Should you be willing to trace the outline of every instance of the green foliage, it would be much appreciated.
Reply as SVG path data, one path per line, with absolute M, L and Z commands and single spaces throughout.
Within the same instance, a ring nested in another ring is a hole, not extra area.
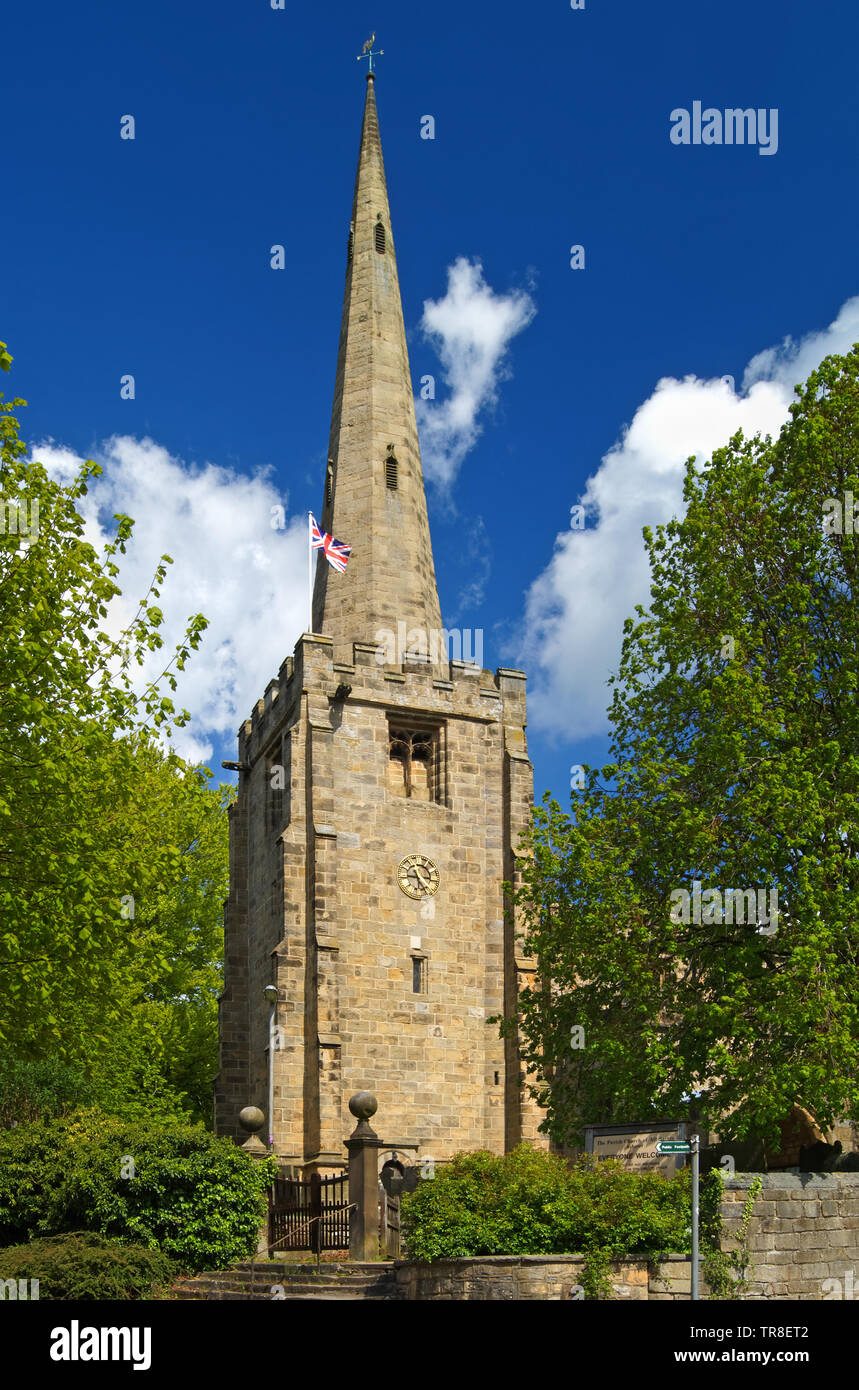
M 166 1087 L 181 1097 L 190 1117 L 212 1124 L 213 1095 L 212 1084 L 218 1068 L 218 999 L 223 989 L 223 902 L 229 893 L 228 808 L 236 789 L 228 785 L 207 787 L 204 769 L 193 769 L 185 772 L 180 790 L 174 786 L 171 835 L 180 848 L 180 871 L 140 907 L 140 926 L 157 934 L 166 966 L 158 976 L 139 979 L 140 1004 L 133 1022 L 159 1044 L 159 1065 Z
M 483 1151 L 458 1155 L 403 1201 L 403 1226 L 409 1258 L 426 1261 L 484 1255 L 583 1253 L 587 1258 L 582 1284 L 588 1297 L 606 1297 L 608 1261 L 643 1255 L 658 1264 L 660 1254 L 690 1250 L 690 1191 L 687 1171 L 670 1180 L 657 1173 L 635 1173 L 612 1161 L 595 1161 L 587 1155 L 573 1163 L 524 1145 L 502 1157 Z
M 128 627 L 116 637 L 107 632 L 108 605 L 117 595 L 118 557 L 126 551 L 134 523 L 118 515 L 116 535 L 100 556 L 85 539 L 85 522 L 76 505 L 100 467 L 89 461 L 68 487 L 53 481 L 41 464 L 28 458 L 12 410 L 25 402 L 0 400 L 0 493 L 8 509 L 17 505 L 17 519 L 0 536 L 0 1043 L 14 1038 L 20 1056 L 67 1054 L 70 1036 L 61 1019 L 61 1001 L 74 1000 L 78 1022 L 96 1034 L 121 1014 L 128 972 L 162 967 L 159 943 L 138 933 L 130 963 L 128 921 L 122 909 L 131 900 L 142 903 L 181 875 L 182 855 L 163 818 L 180 760 L 168 761 L 154 744 L 153 729 L 165 735 L 188 720 L 161 691 L 164 682 L 171 688 L 207 624 L 200 614 L 190 619 L 184 639 L 160 675 L 139 693 L 130 673 L 163 644 L 158 597 L 170 558 L 162 555 L 149 590 Z
M 722 1220 L 717 1207 L 708 1235 L 704 1267 L 704 1275 L 710 1290 L 711 1299 L 730 1300 L 740 1299 L 748 1288 L 747 1276 L 750 1259 L 748 1236 L 755 1202 L 762 1188 L 763 1180 L 759 1175 L 753 1179 L 743 1206 L 737 1237 L 737 1247 L 728 1251 L 721 1250 L 722 1230 Z M 714 1177 L 718 1184 L 719 1200 L 722 1192 L 721 1175 L 717 1169 L 708 1176 Z
M 22 1061 L 64 1061 L 81 1072 L 92 1092 L 84 1096 L 121 1115 L 151 1114 L 211 1120 L 211 1082 L 216 1069 L 217 996 L 221 989 L 222 901 L 227 891 L 227 800 L 233 789 L 209 787 L 206 769 L 189 767 L 157 741 L 189 718 L 168 697 L 207 623 L 197 614 L 159 677 L 140 688 L 131 673 L 163 645 L 158 599 L 171 557 L 164 555 L 131 623 L 116 636 L 107 608 L 118 595 L 118 561 L 132 538 L 133 521 L 116 515 L 116 532 L 100 556 L 88 542 L 78 504 L 100 467 L 88 461 L 74 481 L 64 487 L 26 452 L 13 411 L 26 402 L 0 400 L 0 494 L 10 519 L 0 535 L 0 1046 Z
M 266 1207 L 265 1192 L 276 1170 L 272 1159 L 255 1164 L 229 1140 L 215 1138 L 199 1127 L 176 1124 L 129 1123 L 89 1110 L 0 1133 L 0 1245 L 82 1229 L 164 1251 L 190 1270 L 221 1268 L 253 1254 Z
M 91 953 L 105 970 L 107 998 L 101 1003 L 90 994 L 86 977 L 75 990 L 51 996 L 51 1013 L 62 1040 L 58 1049 L 42 1029 L 32 1038 L 40 1020 L 30 1016 L 25 996 L 18 1030 L 32 1035 L 25 1053 L 49 1070 L 59 1065 L 57 1051 L 81 1078 L 80 1104 L 93 1104 L 120 1116 L 212 1121 L 212 1081 L 217 1069 L 217 1000 L 222 987 L 222 902 L 228 890 L 227 788 L 216 789 L 205 786 L 205 774 L 151 749 L 139 753 L 137 765 L 139 791 L 158 812 L 158 834 L 162 847 L 175 846 L 176 858 L 170 879 L 151 882 L 119 919 L 122 932 L 113 943 L 93 943 Z M 23 1081 L 35 1075 L 22 1060 L 20 1082 L 13 1090 L 27 1117 L 59 1111 L 43 1108 L 35 1095 L 23 1102 Z M 3 1098 L 12 1082 L 0 1064 L 0 1125 L 3 1121 Z M 125 826 L 132 833 L 138 816 L 130 808 Z
M 123 1244 L 89 1232 L 76 1232 L 59 1236 L 35 1240 L 27 1244 L 0 1249 L 0 1279 L 39 1280 L 38 1300 L 104 1300 L 115 1301 L 154 1298 L 168 1287 L 182 1270 L 168 1255 L 137 1245 Z
M 699 1177 L 699 1234 L 701 1251 L 714 1251 L 720 1248 L 722 1230 L 721 1205 L 723 1197 L 723 1188 L 722 1171 L 715 1167 Z
M 0 1129 L 7 1129 L 19 1124 L 26 1124 L 42 1118 L 57 1117 L 68 1113 L 79 1107 L 93 1104 L 96 1098 L 96 1088 L 86 1078 L 81 1070 L 54 1057 L 39 1061 L 20 1061 L 8 1054 L 0 1054 Z
M 141 780 L 157 799 L 161 815 L 161 836 L 177 848 L 177 866 L 170 880 L 155 884 L 135 905 L 134 918 L 126 922 L 126 940 L 122 956 L 114 962 L 114 982 L 121 1008 L 109 1027 L 90 1032 L 84 1026 L 74 999 L 59 1006 L 64 1031 L 96 1088 L 98 1106 L 126 1119 L 156 1117 L 212 1122 L 212 1082 L 217 1070 L 217 1001 L 222 988 L 223 922 L 222 905 L 228 891 L 228 827 L 226 809 L 235 789 L 207 787 L 203 769 L 187 769 L 175 762 L 141 763 Z
M 613 762 L 600 772 L 591 769 L 568 814 L 548 796 L 534 814 L 516 896 L 525 952 L 539 959 L 539 977 L 518 999 L 525 1062 L 533 1092 L 547 1103 L 546 1127 L 560 1143 L 578 1144 L 584 1123 L 687 1117 L 692 1109 L 725 1139 L 761 1138 L 777 1144 L 779 1127 L 795 1102 L 806 1107 L 824 1127 L 845 1116 L 859 1121 L 859 847 L 856 795 L 859 771 L 859 537 L 824 530 L 825 502 L 859 492 L 859 345 L 844 357 L 828 357 L 799 392 L 778 440 L 734 438 L 704 463 L 687 463 L 684 518 L 644 533 L 652 577 L 650 609 L 628 619 L 611 709 Z M 694 881 L 708 888 L 778 891 L 778 931 L 763 933 L 756 923 L 732 922 L 719 906 L 695 920 L 673 920 L 677 889 L 691 892 Z M 584 1028 L 584 1048 L 569 1046 L 572 1026 Z

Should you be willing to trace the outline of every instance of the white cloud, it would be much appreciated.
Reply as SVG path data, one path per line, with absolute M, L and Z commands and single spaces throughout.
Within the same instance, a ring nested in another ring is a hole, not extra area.
M 192 761 L 210 759 L 216 738 L 230 740 L 307 624 L 307 518 L 286 518 L 284 529 L 272 529 L 273 508 L 286 502 L 265 475 L 247 477 L 214 465 L 188 466 L 151 440 L 122 436 L 109 439 L 95 457 L 105 470 L 77 505 L 86 519 L 86 538 L 100 550 L 113 527 L 112 514 L 123 511 L 135 519 L 134 533 L 125 557 L 119 557 L 121 595 L 109 608 L 106 626 L 114 635 L 132 620 L 163 552 L 173 557 L 158 601 L 166 619 L 160 630 L 165 645 L 143 665 L 138 689 L 162 670 L 182 636 L 188 617 L 199 610 L 210 620 L 199 650 L 191 655 L 173 699 L 192 713 L 192 720 L 172 741 L 177 752 Z M 82 462 L 72 451 L 49 441 L 30 450 L 59 481 L 69 482 Z
M 437 353 L 442 366 L 443 379 L 451 393 L 443 400 L 415 400 L 425 477 L 446 489 L 454 480 L 462 462 L 481 432 L 480 414 L 496 402 L 498 383 L 510 374 L 505 357 L 511 340 L 529 324 L 537 311 L 532 299 L 524 290 L 497 295 L 485 281 L 481 262 L 459 257 L 448 270 L 447 295 L 436 301 L 425 301 L 421 327 Z
M 663 378 L 639 409 L 620 440 L 605 455 L 580 497 L 586 508 L 587 528 L 559 533 L 550 562 L 529 589 L 516 657 L 532 677 L 528 716 L 535 727 L 549 734 L 582 739 L 606 732 L 607 680 L 619 662 L 623 621 L 639 603 L 648 606 L 650 575 L 641 535 L 642 526 L 665 522 L 682 511 L 682 485 L 685 460 L 693 454 L 705 459 L 740 428 L 746 436 L 776 434 L 787 419 L 794 388 L 827 354 L 847 352 L 859 336 L 859 299 L 847 301 L 829 328 L 757 354 L 746 369 L 741 393 L 723 380 Z
M 801 384 L 825 356 L 833 353 L 844 354 L 859 340 L 859 295 L 844 303 L 833 323 L 824 330 L 808 334 L 797 343 L 788 335 L 780 346 L 767 349 L 753 357 L 744 374 L 743 387 L 748 390 L 758 380 L 769 379 L 787 388 L 790 398 L 795 385 Z

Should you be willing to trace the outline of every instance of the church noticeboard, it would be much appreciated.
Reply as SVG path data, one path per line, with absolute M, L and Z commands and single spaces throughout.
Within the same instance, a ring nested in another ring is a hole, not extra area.
M 686 1140 L 688 1125 L 684 1122 L 665 1122 L 648 1125 L 618 1125 L 588 1126 L 585 1130 L 586 1150 L 599 1159 L 617 1159 L 633 1171 L 658 1171 L 672 1177 L 685 1162 L 685 1155 L 660 1155 L 656 1145 L 663 1140 Z

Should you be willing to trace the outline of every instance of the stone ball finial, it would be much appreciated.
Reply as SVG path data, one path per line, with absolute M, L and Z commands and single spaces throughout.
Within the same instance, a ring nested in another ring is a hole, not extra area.
M 361 1091 L 354 1094 L 349 1101 L 349 1110 L 358 1121 L 366 1121 L 376 1113 L 378 1107 L 376 1098 L 369 1091 Z
M 249 1133 L 255 1133 L 261 1130 L 265 1123 L 265 1116 L 263 1111 L 259 1107 L 251 1105 L 243 1108 L 238 1115 L 239 1123 L 243 1129 Z

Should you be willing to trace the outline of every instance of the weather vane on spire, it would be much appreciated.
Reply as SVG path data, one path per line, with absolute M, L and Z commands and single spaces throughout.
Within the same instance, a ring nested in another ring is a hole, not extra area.
M 373 44 L 375 40 L 375 32 L 373 32 L 370 37 L 364 44 L 361 54 L 357 55 L 360 62 L 366 56 L 369 61 L 369 66 L 368 70 L 371 74 L 374 70 L 374 57 L 383 56 L 385 50 L 380 50 L 375 54 L 373 50 Z

